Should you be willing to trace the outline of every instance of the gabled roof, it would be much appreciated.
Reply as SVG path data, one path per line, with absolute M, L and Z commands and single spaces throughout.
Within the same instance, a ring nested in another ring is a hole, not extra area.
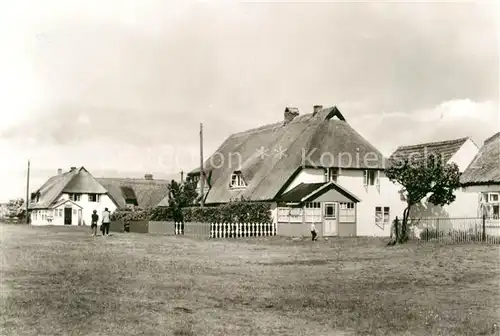
M 97 180 L 108 192 L 111 197 L 116 203 L 119 208 L 124 208 L 127 204 L 127 200 L 131 203 L 135 204 L 142 208 L 156 207 L 165 197 L 168 203 L 168 188 L 167 188 L 169 181 L 157 179 L 152 180 L 125 178 L 97 178 Z
M 316 183 L 301 183 L 289 191 L 282 195 L 278 197 L 277 202 L 291 202 L 299 204 L 300 203 L 311 201 L 318 197 L 324 193 L 331 189 L 335 189 L 340 193 L 354 202 L 359 202 L 361 201 L 358 197 L 347 190 L 338 184 L 332 181 L 328 182 Z
M 416 145 L 402 146 L 398 147 L 394 153 L 390 156 L 389 161 L 398 161 L 400 162 L 411 157 L 415 159 L 419 159 L 423 158 L 425 154 L 440 154 L 445 162 L 448 162 L 453 156 L 462 146 L 469 138 L 467 137 L 451 140 L 436 142 L 421 143 Z
M 66 199 L 67 200 L 62 200 L 57 203 L 54 204 L 49 207 L 52 208 L 56 208 L 64 204 L 69 203 L 70 203 L 82 209 L 83 207 L 79 205 L 73 201 Z
M 384 169 L 387 159 L 373 146 L 350 126 L 336 107 L 330 107 L 315 113 L 298 116 L 288 123 L 279 122 L 231 135 L 204 164 L 204 171 L 211 171 L 211 187 L 206 198 L 206 203 L 224 203 L 234 199 L 243 198 L 258 201 L 274 199 L 282 187 L 301 166 L 321 167 L 364 168 Z M 248 186 L 244 189 L 232 190 L 228 187 L 231 174 L 237 170 L 241 171 Z M 189 174 L 196 173 L 197 169 Z
M 34 193 L 39 195 L 39 200 L 34 202 L 30 202 L 29 209 L 40 209 L 47 208 L 54 203 L 66 187 L 70 188 L 67 190 L 74 190 L 71 192 L 76 192 L 78 186 L 81 186 L 85 189 L 93 189 L 96 187 L 87 176 L 88 172 L 83 166 L 81 168 L 62 173 L 51 177 Z M 81 177 L 82 181 L 79 181 Z
M 460 181 L 464 186 L 471 185 L 477 185 L 500 184 L 500 131 L 485 141 L 479 152 L 461 176 Z

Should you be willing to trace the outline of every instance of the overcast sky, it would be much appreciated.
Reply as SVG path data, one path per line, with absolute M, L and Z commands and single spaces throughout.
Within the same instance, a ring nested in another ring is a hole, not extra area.
M 198 152 L 199 123 L 204 122 L 206 157 L 231 133 L 282 120 L 285 106 L 297 106 L 302 113 L 310 113 L 314 104 L 337 105 L 352 126 L 388 156 L 398 145 L 470 136 L 479 145 L 499 129 L 499 50 L 497 8 L 491 3 L 337 3 L 181 1 L 144 0 L 140 1 L 97 0 L 25 1 L 3 1 L 0 6 L 0 102 L 1 106 L 0 139 L 0 201 L 25 194 L 26 160 L 32 160 L 32 188 L 36 189 L 59 168 L 84 165 L 96 176 L 143 176 L 147 171 L 163 177 L 193 168 L 199 163 Z

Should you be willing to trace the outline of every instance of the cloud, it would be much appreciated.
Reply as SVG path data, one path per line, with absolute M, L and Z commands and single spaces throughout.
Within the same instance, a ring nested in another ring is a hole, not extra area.
M 386 155 L 390 155 L 398 146 L 437 141 L 448 140 L 464 137 L 470 137 L 480 147 L 486 138 L 499 131 L 500 127 L 500 118 L 498 102 L 492 101 L 475 102 L 469 99 L 445 101 L 432 108 L 413 111 L 406 113 L 402 112 L 384 113 L 377 115 L 365 115 L 351 120 L 351 124 L 369 139 Z

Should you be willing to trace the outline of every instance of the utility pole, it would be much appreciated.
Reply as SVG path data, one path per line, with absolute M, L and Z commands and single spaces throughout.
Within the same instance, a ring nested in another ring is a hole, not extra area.
M 26 192 L 26 198 L 25 207 L 26 211 L 25 216 L 26 216 L 25 221 L 26 219 L 26 224 L 29 224 L 29 213 L 28 215 L 30 197 L 29 196 L 29 189 L 30 171 L 30 162 L 28 159 L 27 171 L 27 175 Z
M 200 201 L 200 205 L 203 209 L 204 205 L 204 173 L 203 162 L 204 164 L 203 155 L 203 125 L 204 124 L 200 123 L 200 197 L 201 195 Z

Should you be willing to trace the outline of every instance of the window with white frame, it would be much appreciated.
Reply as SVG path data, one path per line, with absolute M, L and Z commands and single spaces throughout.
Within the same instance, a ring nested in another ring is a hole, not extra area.
M 339 173 L 338 168 L 328 168 L 327 182 L 331 182 L 330 181 L 337 183 Z
M 81 199 L 81 194 L 71 193 L 69 195 L 69 199 L 72 201 L 80 201 Z
M 230 187 L 233 188 L 242 188 L 246 187 L 246 185 L 245 183 L 242 175 L 241 172 L 236 172 L 231 175 Z
M 100 202 L 100 195 L 98 194 L 90 194 L 88 195 L 89 201 L 90 202 Z
M 380 171 L 376 170 L 365 170 L 364 173 L 364 185 L 366 189 L 370 186 L 376 186 L 379 191 L 380 191 Z
M 487 206 L 487 211 L 488 211 L 487 215 L 492 217 L 492 219 L 496 219 L 500 218 L 500 193 L 495 192 L 491 192 L 484 195 L 484 199 L 486 200 Z
M 309 223 L 320 223 L 322 219 L 321 216 L 321 203 L 319 202 L 309 202 L 305 203 L 305 214 L 304 212 L 305 217 L 305 221 Z
M 355 204 L 352 202 L 343 202 L 339 203 L 339 218 L 340 222 L 354 222 L 355 220 Z
M 389 223 L 390 215 L 390 207 L 386 207 L 378 206 L 376 207 L 375 208 L 375 218 L 376 224 L 387 224 Z

